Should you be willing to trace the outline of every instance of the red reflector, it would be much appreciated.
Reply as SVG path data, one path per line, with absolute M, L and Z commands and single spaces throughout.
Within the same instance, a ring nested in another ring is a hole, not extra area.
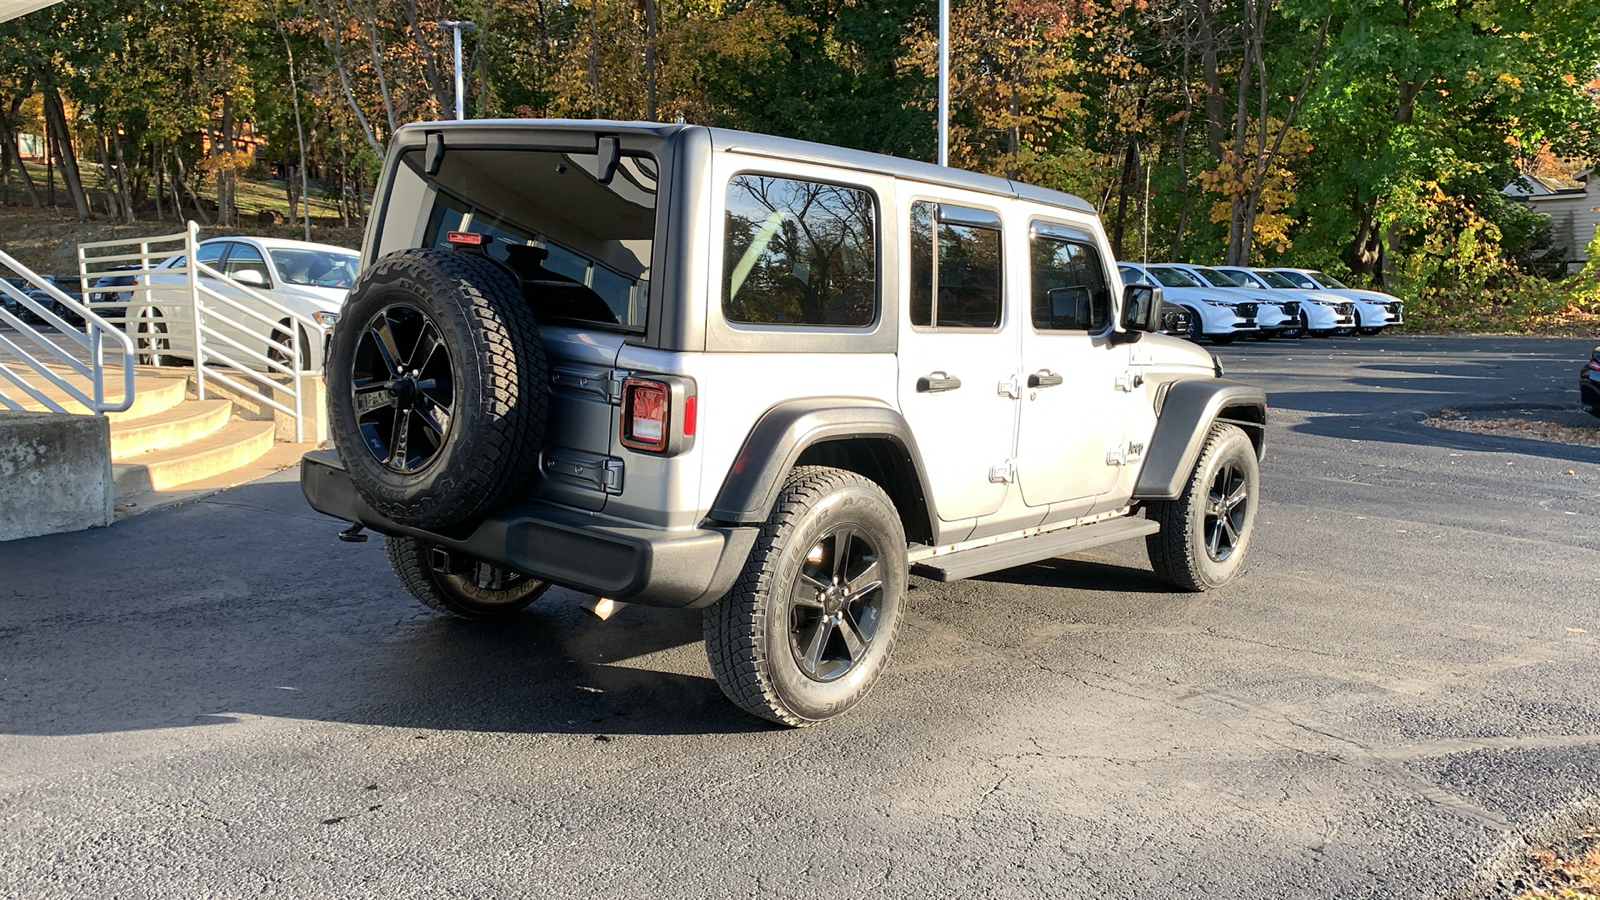
M 655 451 L 665 450 L 667 446 L 667 424 L 670 413 L 669 393 L 666 385 L 656 382 L 631 378 L 625 380 L 622 413 L 621 443 L 628 448 Z
M 1600 371 L 1600 358 L 1591 358 L 1587 364 L 1587 368 L 1591 370 Z
M 684 402 L 684 410 L 683 433 L 687 438 L 695 435 L 697 414 L 697 397 L 687 397 Z
M 452 231 L 447 233 L 447 239 L 449 243 L 456 244 L 477 246 L 483 244 L 485 236 L 482 234 L 470 232 Z

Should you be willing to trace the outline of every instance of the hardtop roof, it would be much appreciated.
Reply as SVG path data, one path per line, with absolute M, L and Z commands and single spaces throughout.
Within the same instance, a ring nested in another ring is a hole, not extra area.
M 683 124 L 609 120 L 545 119 L 483 119 L 475 120 L 412 123 L 404 126 L 395 134 L 399 143 L 421 142 L 421 132 L 463 133 L 535 128 L 553 131 L 650 135 L 666 140 L 688 130 L 702 130 L 709 135 L 713 148 L 722 151 L 740 151 L 776 158 L 832 165 L 1032 201 L 1093 215 L 1097 212 L 1092 204 L 1075 195 L 1003 178 L 898 157 L 801 140 L 723 128 Z

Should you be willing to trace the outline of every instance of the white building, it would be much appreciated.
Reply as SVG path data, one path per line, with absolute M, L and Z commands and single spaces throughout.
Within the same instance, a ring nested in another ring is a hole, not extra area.
M 1502 188 L 1503 195 L 1525 202 L 1534 210 L 1549 215 L 1553 236 L 1553 247 L 1562 250 L 1568 272 L 1576 272 L 1587 260 L 1586 248 L 1593 239 L 1600 222 L 1600 179 L 1595 178 L 1592 167 L 1573 175 L 1570 183 L 1524 174 Z

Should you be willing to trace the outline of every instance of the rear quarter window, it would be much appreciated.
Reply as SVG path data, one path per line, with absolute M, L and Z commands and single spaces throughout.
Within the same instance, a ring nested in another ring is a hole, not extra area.
M 876 320 L 880 301 L 877 252 L 878 228 L 874 196 L 866 190 L 828 183 L 754 174 L 740 174 L 729 180 L 726 198 L 722 292 L 724 318 L 738 324 L 867 327 Z

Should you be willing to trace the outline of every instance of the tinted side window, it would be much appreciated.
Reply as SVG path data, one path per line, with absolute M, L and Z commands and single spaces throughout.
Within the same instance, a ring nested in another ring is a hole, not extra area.
M 1110 322 L 1111 297 L 1098 256 L 1093 247 L 1080 242 L 1039 234 L 1033 237 L 1031 251 L 1031 286 L 1032 316 L 1034 327 L 1041 330 L 1076 330 L 1099 331 Z
M 910 312 L 913 326 L 993 328 L 1000 324 L 1002 307 L 1001 242 L 999 229 L 973 225 L 936 222 L 935 204 L 918 200 L 910 208 Z
M 231 278 L 236 278 L 241 272 L 256 272 L 264 282 L 270 283 L 265 260 L 259 250 L 249 244 L 235 243 L 228 257 L 223 273 Z M 206 256 L 201 252 L 198 256 L 204 261 Z
M 734 177 L 728 185 L 723 278 L 723 312 L 731 323 L 867 327 L 876 319 L 878 299 L 875 210 L 872 195 L 864 190 L 824 183 L 747 174 Z

